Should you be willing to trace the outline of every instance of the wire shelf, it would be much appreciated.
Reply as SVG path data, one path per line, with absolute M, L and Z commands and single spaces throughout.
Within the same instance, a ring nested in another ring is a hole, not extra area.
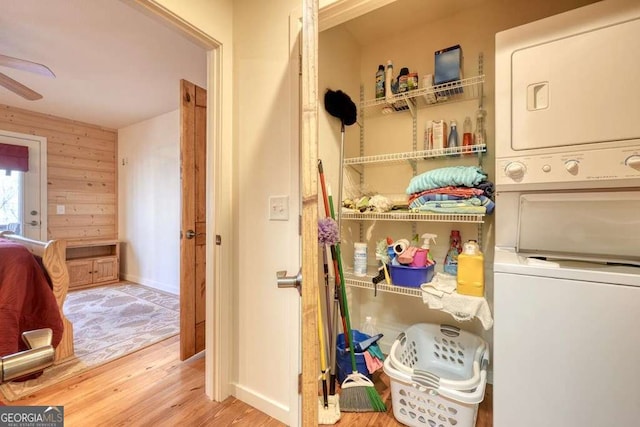
M 396 294 L 405 295 L 416 297 L 422 297 L 422 292 L 420 288 L 402 287 L 403 286 L 388 285 L 385 283 L 380 283 L 376 286 L 378 292 L 392 293 Z M 372 281 L 373 276 L 359 277 L 346 273 L 345 276 L 345 284 L 348 286 L 374 291 L 374 285 Z
M 389 163 L 413 160 L 424 160 L 438 157 L 468 155 L 486 152 L 486 144 L 478 144 L 476 145 L 453 147 L 438 149 L 415 151 L 358 157 L 348 158 L 344 159 L 344 165 L 372 164 L 375 163 Z
M 382 213 L 370 212 L 363 212 L 343 211 L 341 217 L 344 220 L 377 221 L 414 221 L 437 222 L 451 222 L 474 223 L 483 223 L 485 214 L 455 214 L 451 213 L 443 214 L 423 212 L 395 211 Z
M 416 89 L 403 93 L 394 95 L 388 98 L 378 98 L 363 101 L 359 106 L 367 115 L 386 114 L 407 111 L 413 111 L 414 108 L 422 108 L 435 106 L 446 103 L 476 99 L 481 96 L 481 87 L 484 82 L 484 75 L 480 75 L 444 84 Z

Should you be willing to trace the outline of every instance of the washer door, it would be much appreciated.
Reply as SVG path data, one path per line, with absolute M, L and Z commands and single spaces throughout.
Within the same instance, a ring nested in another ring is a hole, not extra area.
M 529 276 L 506 273 L 495 273 L 494 284 L 494 426 L 499 427 L 559 427 L 637 425 L 640 415 L 640 363 L 640 335 L 636 332 L 637 315 L 640 311 L 640 288 L 591 282 Z

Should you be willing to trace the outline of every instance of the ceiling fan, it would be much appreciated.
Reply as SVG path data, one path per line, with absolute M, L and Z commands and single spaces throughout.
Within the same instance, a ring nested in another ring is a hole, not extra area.
M 37 63 L 0 54 L 0 66 L 7 67 L 39 74 L 45 76 L 55 78 L 55 75 L 47 66 Z M 28 100 L 35 100 L 42 99 L 42 95 L 4 74 L 0 72 L 0 85 L 22 97 Z

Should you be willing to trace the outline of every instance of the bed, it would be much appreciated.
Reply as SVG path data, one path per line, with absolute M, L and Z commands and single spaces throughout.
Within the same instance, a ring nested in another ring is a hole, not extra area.
M 38 327 L 52 327 L 56 343 L 54 363 L 60 363 L 74 356 L 73 333 L 73 324 L 64 316 L 63 307 L 69 287 L 69 277 L 66 265 L 66 242 L 62 240 L 51 240 L 47 242 L 43 242 L 30 239 L 14 234 L 8 231 L 2 231 L 0 235 L 0 248 L 4 251 L 2 258 L 6 261 L 11 257 L 16 260 L 21 260 L 20 256 L 24 256 L 24 251 L 20 247 L 26 248 L 33 255 L 46 274 L 42 275 L 38 272 L 26 274 L 33 275 L 31 292 L 38 292 L 42 294 L 29 294 L 34 301 L 33 307 L 20 307 L 20 310 L 31 310 L 33 313 L 26 313 L 32 317 L 36 314 L 42 317 L 43 325 Z M 0 277 L 0 286 L 3 286 L 5 298 L 9 288 L 22 280 L 2 280 L 7 278 Z M 0 337 L 9 348 L 16 332 L 21 333 L 25 331 L 14 331 L 10 337 Z M 41 284 L 41 277 L 45 277 L 48 282 L 45 286 Z M 4 327 L 0 333 L 7 333 L 8 328 Z M 52 292 L 53 298 L 46 293 Z M 3 319 L 3 323 L 12 324 Z

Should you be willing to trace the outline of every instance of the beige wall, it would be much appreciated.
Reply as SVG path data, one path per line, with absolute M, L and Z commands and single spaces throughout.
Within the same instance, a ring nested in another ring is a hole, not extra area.
M 0 104 L 0 129 L 14 132 L 47 137 L 47 183 L 48 238 L 74 240 L 117 239 L 117 187 L 116 178 L 117 132 L 111 129 L 20 109 Z M 56 205 L 65 205 L 65 214 L 57 215 Z
M 521 0 L 487 0 L 474 7 L 440 20 L 392 34 L 383 33 L 374 43 L 353 49 L 354 41 L 341 25 L 321 33 L 320 56 L 320 88 L 325 84 L 343 89 L 357 102 L 360 89 L 354 85 L 354 74 L 363 86 L 365 99 L 373 99 L 375 76 L 378 66 L 392 59 L 396 76 L 403 65 L 422 75 L 433 72 L 434 52 L 439 49 L 458 44 L 462 45 L 464 56 L 464 77 L 478 75 L 478 53 L 484 53 L 485 95 L 485 108 L 488 114 L 488 150 L 481 162 L 491 181 L 495 175 L 494 166 L 494 56 L 495 33 L 516 26 L 593 2 L 589 0 L 542 1 L 532 2 Z M 418 223 L 414 231 L 410 223 L 370 222 L 362 224 L 362 236 L 369 241 L 369 264 L 376 265 L 373 251 L 376 241 L 388 236 L 395 238 L 411 238 L 413 234 L 434 233 L 438 235 L 437 244 L 430 247 L 437 264 L 436 271 L 441 271 L 448 246 L 448 240 L 451 229 L 461 230 L 463 240 L 481 238 L 486 260 L 486 294 L 491 304 L 493 292 L 492 267 L 494 241 L 493 216 L 487 216 L 481 236 L 474 224 Z M 456 322 L 447 314 L 427 309 L 419 298 L 388 294 L 376 297 L 369 292 L 352 289 L 351 312 L 354 327 L 359 327 L 368 315 L 376 317 L 378 326 L 385 335 L 381 343 L 386 350 L 396 335 L 414 322 Z M 396 115 L 373 118 L 366 118 L 364 122 L 364 155 L 411 151 L 412 131 L 410 115 Z M 404 191 L 412 175 L 409 164 L 391 166 L 369 166 L 365 168 L 365 190 L 406 199 Z M 456 120 L 461 133 L 464 116 L 475 117 L 478 101 L 469 101 L 420 110 L 418 114 L 418 148 L 422 147 L 425 121 L 437 119 Z M 320 151 L 327 159 L 338 159 L 337 132 L 321 118 L 320 123 Z M 362 240 L 357 222 L 344 223 L 343 253 L 345 266 L 352 265 L 353 242 Z M 418 173 L 438 167 L 458 165 L 478 165 L 478 158 L 455 158 L 418 163 Z M 360 146 L 357 125 L 347 131 L 346 157 L 358 156 Z M 479 321 L 457 324 L 492 341 L 491 331 L 483 331 Z M 346 182 L 346 195 L 358 187 L 357 174 L 348 174 L 355 180 Z M 399 0 L 390 7 L 402 7 L 403 1 Z M 347 71 L 358 61 L 357 70 Z

